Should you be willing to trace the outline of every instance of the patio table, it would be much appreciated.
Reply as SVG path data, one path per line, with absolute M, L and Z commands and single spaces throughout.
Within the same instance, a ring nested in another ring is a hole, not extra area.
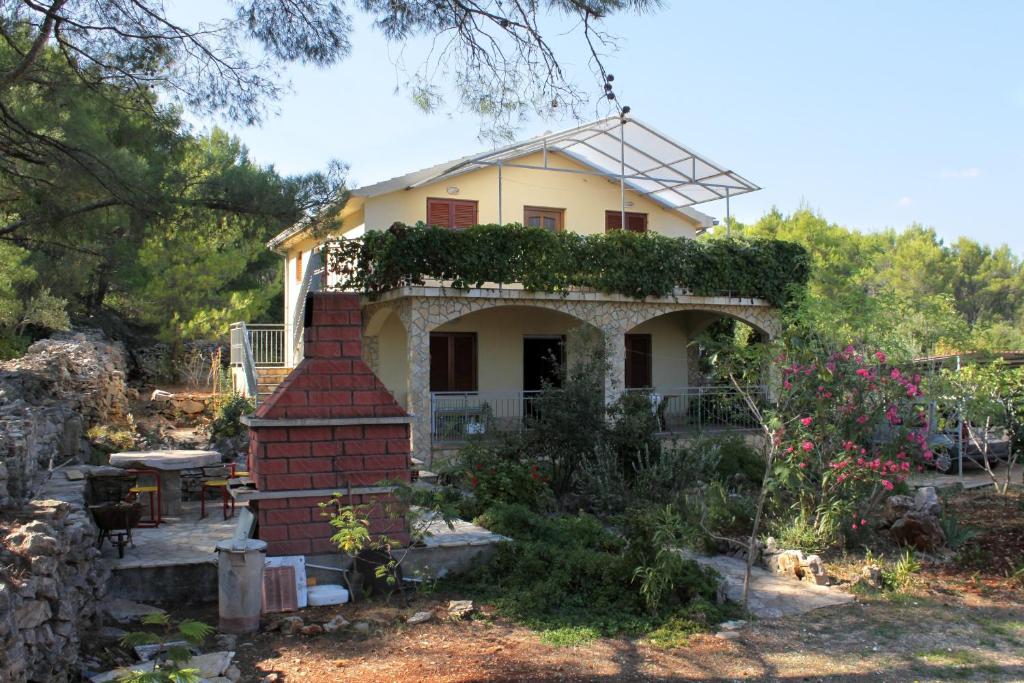
M 153 451 L 135 451 L 112 453 L 109 460 L 110 465 L 123 468 L 144 467 L 159 471 L 162 503 L 161 514 L 166 515 L 175 515 L 180 513 L 182 508 L 181 485 L 181 470 L 191 469 L 220 464 L 223 458 L 219 452 L 208 450 L 155 450 Z

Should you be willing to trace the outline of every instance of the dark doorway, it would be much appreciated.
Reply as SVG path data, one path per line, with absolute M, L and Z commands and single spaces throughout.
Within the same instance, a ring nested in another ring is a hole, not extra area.
M 564 344 L 565 340 L 563 336 L 532 336 L 523 338 L 523 391 L 536 391 L 542 389 L 545 382 L 560 387 L 560 370 L 564 363 Z

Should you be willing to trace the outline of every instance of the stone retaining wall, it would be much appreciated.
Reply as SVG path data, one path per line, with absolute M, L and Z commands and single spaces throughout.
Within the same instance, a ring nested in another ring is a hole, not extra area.
M 78 680 L 78 665 L 81 637 L 97 624 L 98 601 L 105 595 L 108 573 L 95 546 L 97 530 L 83 505 L 56 500 L 36 500 L 22 508 L 5 513 L 2 523 L 3 547 L 0 551 L 0 681 L 7 683 L 39 682 L 58 683 Z
M 98 423 L 118 423 L 124 421 L 128 412 L 125 382 L 125 356 L 123 346 L 109 342 L 98 332 L 86 332 L 59 336 L 34 343 L 23 357 L 0 364 L 0 508 L 22 503 L 32 497 L 48 469 L 67 459 L 88 453 L 82 437 L 87 428 Z

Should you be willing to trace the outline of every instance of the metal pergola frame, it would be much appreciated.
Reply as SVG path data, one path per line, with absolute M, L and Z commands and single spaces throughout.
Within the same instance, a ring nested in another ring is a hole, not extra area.
M 437 174 L 412 184 L 409 189 L 445 180 L 482 167 L 495 166 L 498 172 L 498 220 L 502 222 L 502 172 L 505 167 L 603 177 L 619 183 L 622 225 L 626 225 L 626 189 L 673 210 L 679 210 L 707 202 L 724 199 L 726 203 L 727 226 L 730 218 L 730 201 L 732 197 L 762 189 L 742 176 L 700 155 L 637 119 L 623 115 L 609 117 L 558 132 L 546 134 L 464 159 Z M 548 162 L 549 152 L 557 152 L 581 164 L 586 169 L 570 169 L 551 166 Z M 513 160 L 538 152 L 544 153 L 542 165 L 518 163 Z

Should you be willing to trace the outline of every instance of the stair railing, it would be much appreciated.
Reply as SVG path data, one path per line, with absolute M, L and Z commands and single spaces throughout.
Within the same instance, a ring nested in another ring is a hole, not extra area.
M 318 291 L 323 272 L 319 250 L 312 250 L 296 297 L 296 303 L 291 323 L 293 351 L 293 360 L 292 367 L 297 366 L 303 357 L 304 323 L 304 313 L 306 297 L 309 291 Z
M 243 367 L 246 386 L 246 394 L 253 399 L 255 407 L 259 405 L 259 396 L 257 375 L 255 357 L 253 350 L 249 333 L 244 322 L 236 323 L 240 328 L 241 333 L 240 336 L 241 366 Z

